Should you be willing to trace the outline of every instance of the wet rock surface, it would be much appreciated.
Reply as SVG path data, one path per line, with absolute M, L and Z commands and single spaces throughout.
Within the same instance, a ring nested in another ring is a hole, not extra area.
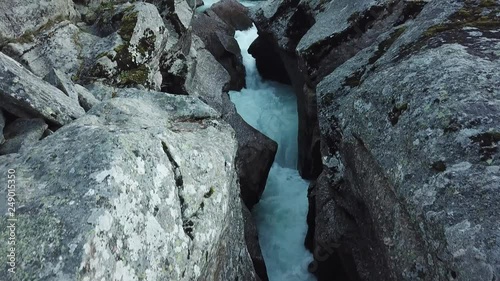
M 496 217 L 500 211 L 493 202 L 498 201 L 498 143 L 500 79 L 498 75 L 498 46 L 500 38 L 499 4 L 494 1 L 360 1 L 307 2 L 274 1 L 254 12 L 258 27 L 264 38 L 279 52 L 287 70 L 286 52 L 291 54 L 302 73 L 306 88 L 300 93 L 312 92 L 317 99 L 317 112 L 323 169 L 310 193 L 310 230 L 308 244 L 314 250 L 316 262 L 310 267 L 321 280 L 494 280 L 499 278 L 500 249 L 498 245 L 499 226 Z M 285 33 L 300 22 L 293 17 L 310 19 L 311 26 L 295 34 Z

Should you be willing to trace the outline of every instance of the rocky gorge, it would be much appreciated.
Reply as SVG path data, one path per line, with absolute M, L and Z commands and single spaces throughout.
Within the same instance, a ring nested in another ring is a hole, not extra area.
M 308 223 L 308 232 L 302 244 L 291 248 L 308 248 L 312 256 L 308 269 L 318 281 L 343 280 L 500 280 L 500 172 L 498 146 L 500 135 L 500 6 L 499 0 L 270 0 L 246 7 L 234 0 L 224 0 L 197 11 L 202 2 L 186 0 L 12 0 L 0 2 L 0 173 L 4 182 L 0 190 L 0 263 L 0 275 L 8 280 L 276 280 L 275 261 L 266 261 L 266 237 L 258 235 L 264 209 L 258 202 L 276 179 L 271 167 L 285 156 L 278 151 L 277 137 L 249 121 L 243 111 L 252 105 L 246 98 L 234 105 L 228 91 L 261 90 L 248 83 L 248 62 L 234 35 L 255 25 L 259 36 L 248 48 L 261 78 L 287 84 L 296 98 L 297 132 L 296 168 L 303 179 L 309 180 L 307 217 L 276 218 Z M 304 188 L 303 180 L 288 175 L 287 188 Z

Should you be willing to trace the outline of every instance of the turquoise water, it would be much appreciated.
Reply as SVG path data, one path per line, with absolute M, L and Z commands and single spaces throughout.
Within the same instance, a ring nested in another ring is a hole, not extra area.
M 256 220 L 260 243 L 267 268 L 270 281 L 311 281 L 316 280 L 314 276 L 308 272 L 307 268 L 312 259 L 312 255 L 304 246 L 304 241 L 307 231 L 306 217 L 308 210 L 307 190 L 309 183 L 300 177 L 296 168 L 297 164 L 298 148 L 297 140 L 298 124 L 296 98 L 292 88 L 286 85 L 262 80 L 257 71 L 254 58 L 247 51 L 249 46 L 257 37 L 257 31 L 254 27 L 246 31 L 237 31 L 235 37 L 242 51 L 243 60 L 246 70 L 246 79 L 247 87 L 238 92 L 230 92 L 230 98 L 236 106 L 238 112 L 245 121 L 261 132 L 277 142 L 279 146 L 275 161 L 270 171 L 265 190 L 259 203 L 253 208 L 252 212 Z

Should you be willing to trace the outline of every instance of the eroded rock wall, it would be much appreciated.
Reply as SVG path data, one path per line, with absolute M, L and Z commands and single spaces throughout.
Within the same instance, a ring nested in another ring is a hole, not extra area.
M 498 75 L 500 31 L 499 3 L 495 1 L 360 1 L 273 1 L 255 12 L 258 26 L 264 36 L 272 36 L 274 49 L 283 52 L 292 41 L 297 43 L 291 51 L 307 85 L 316 97 L 323 171 L 310 191 L 310 231 L 308 244 L 315 253 L 315 261 L 310 268 L 323 280 L 497 280 L 500 275 L 499 227 L 497 217 L 500 211 L 494 202 L 498 201 L 498 144 L 500 79 Z M 292 19 L 302 8 L 314 21 L 298 40 L 284 32 L 299 23 Z

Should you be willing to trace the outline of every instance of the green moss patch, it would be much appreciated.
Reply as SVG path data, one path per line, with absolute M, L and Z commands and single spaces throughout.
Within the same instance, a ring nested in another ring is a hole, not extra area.
M 450 17 L 449 22 L 430 27 L 423 35 L 426 37 L 431 37 L 439 33 L 455 29 L 461 29 L 465 27 L 475 27 L 482 30 L 497 29 L 500 25 L 500 18 L 497 16 L 500 12 L 500 6 L 496 0 L 482 0 L 478 3 L 475 1 L 465 1 L 464 7 L 459 10 Z
M 123 17 L 121 22 L 121 26 L 118 32 L 118 33 L 122 38 L 124 41 L 128 42 L 130 41 L 137 23 L 137 18 L 138 12 L 133 12 L 129 13 L 126 13 Z
M 120 84 L 123 85 L 145 85 L 148 80 L 149 71 L 147 67 L 148 66 L 142 65 L 137 68 L 121 72 L 119 76 Z

